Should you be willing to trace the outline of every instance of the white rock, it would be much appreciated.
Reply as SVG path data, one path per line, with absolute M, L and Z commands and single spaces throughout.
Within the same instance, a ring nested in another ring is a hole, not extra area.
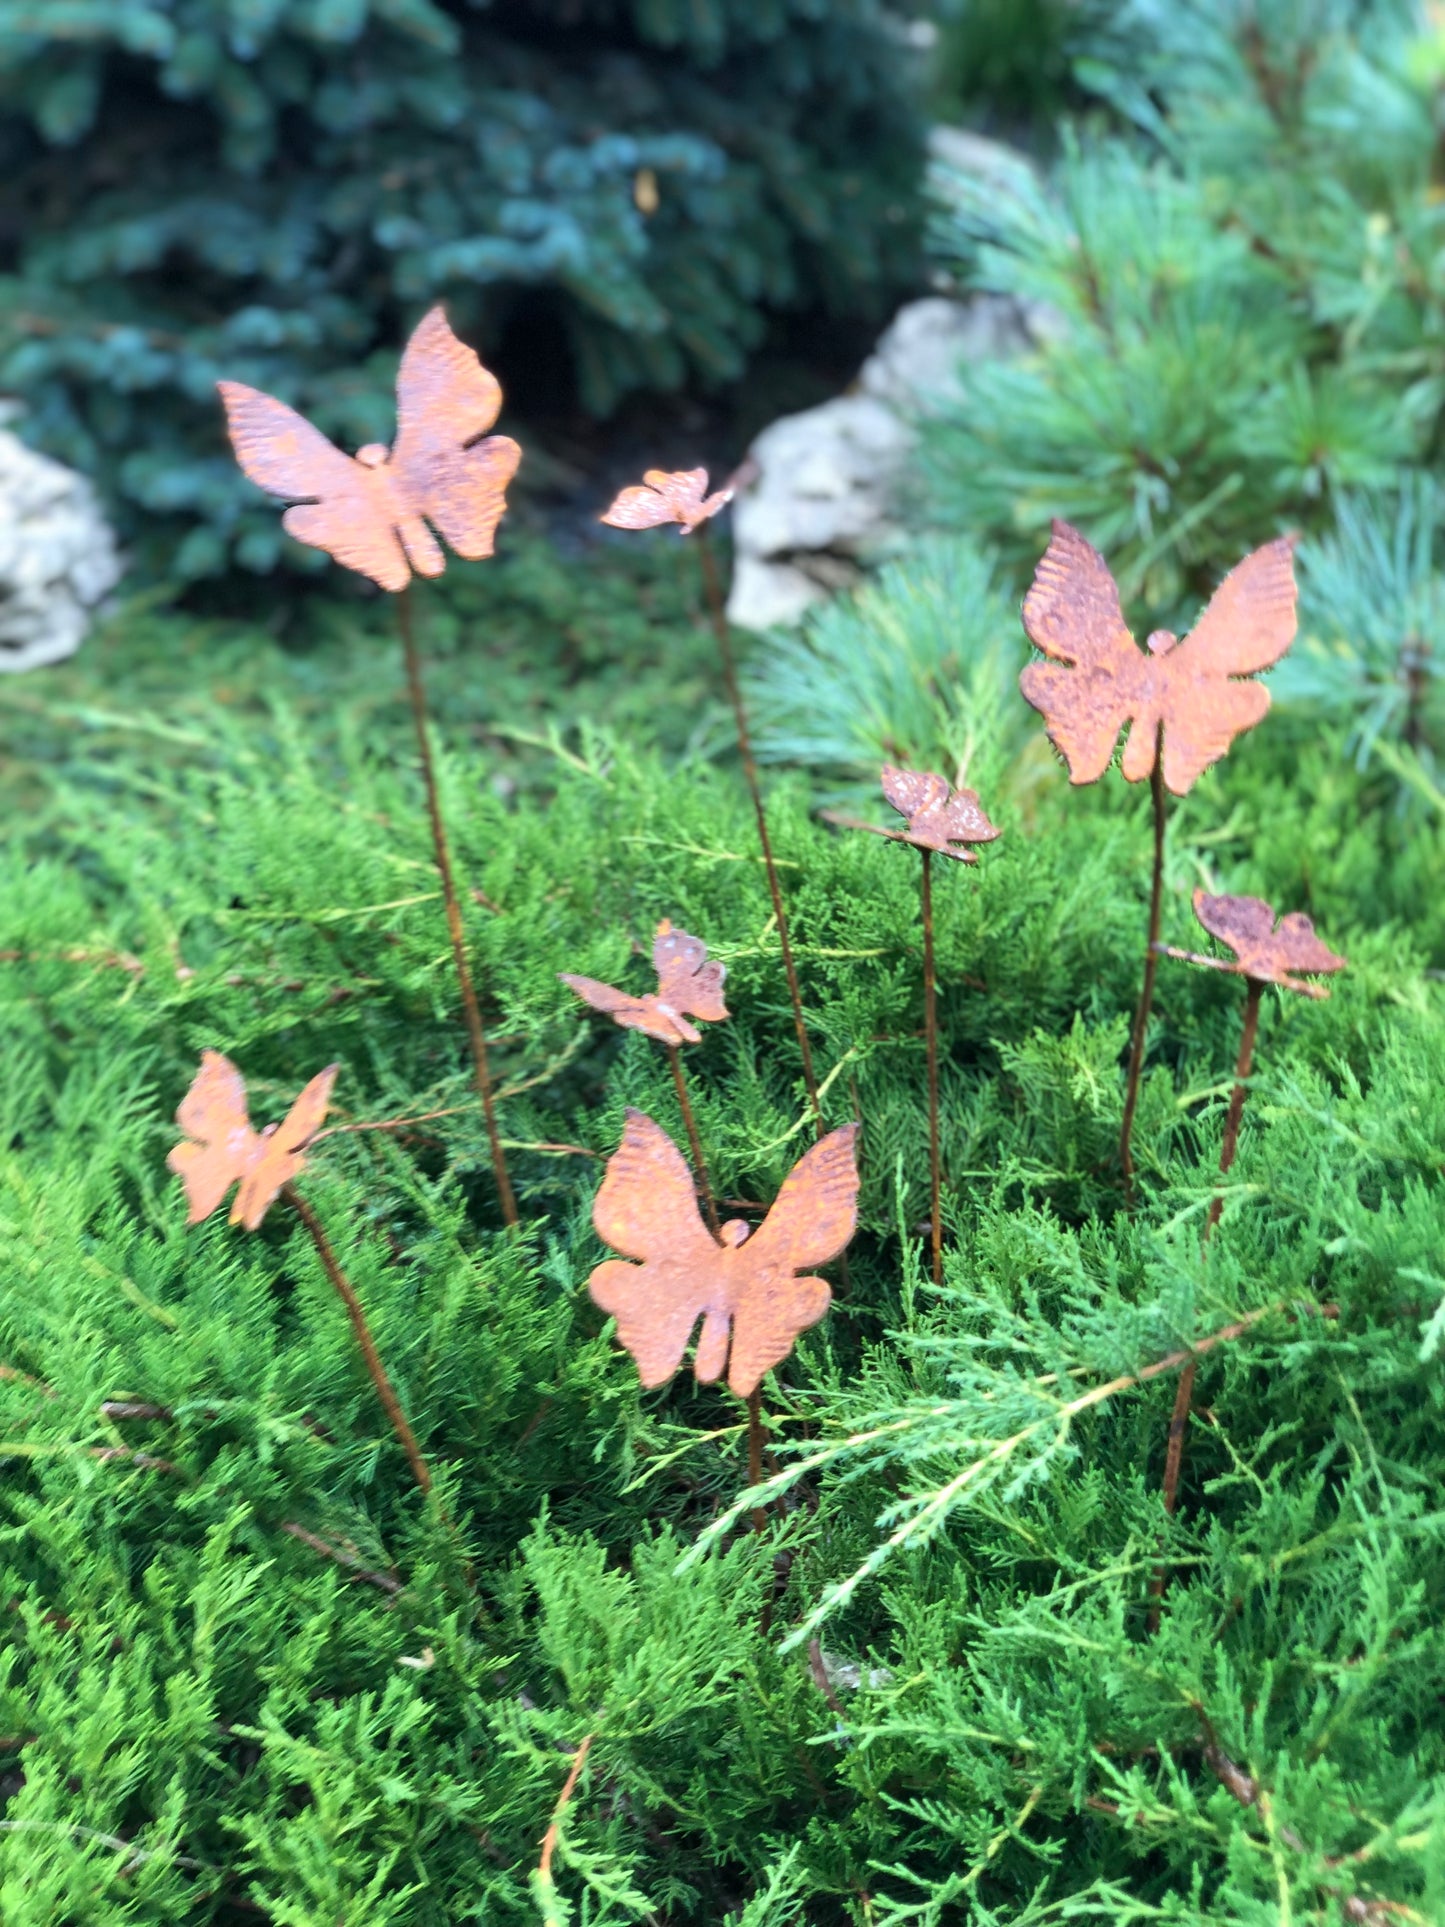
M 909 303 L 895 316 L 847 395 L 769 425 L 749 450 L 758 477 L 738 498 L 734 511 L 735 568 L 727 615 L 739 627 L 759 630 L 796 622 L 810 606 L 859 580 L 865 561 L 887 552 L 901 536 L 896 510 L 919 419 L 957 398 L 962 366 L 1017 355 L 1047 336 L 1055 323 L 1046 309 L 985 292 L 960 299 L 935 296 Z M 939 128 L 930 137 L 930 156 L 935 179 L 967 177 L 975 189 L 1009 196 L 1037 190 L 1033 163 L 1013 150 L 959 129 Z
M 18 671 L 57 661 L 76 652 L 87 632 L 93 610 L 119 581 L 122 569 L 115 540 L 91 485 L 83 476 L 34 451 L 7 430 L 0 428 L 0 671 Z

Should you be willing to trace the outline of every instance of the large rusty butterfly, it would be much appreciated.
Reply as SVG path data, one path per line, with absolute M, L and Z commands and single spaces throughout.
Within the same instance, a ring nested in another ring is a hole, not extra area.
M 256 1132 L 249 1119 L 244 1079 L 235 1065 L 221 1053 L 209 1049 L 202 1053 L 201 1068 L 178 1108 L 176 1119 L 186 1137 L 167 1156 L 167 1167 L 182 1179 L 188 1199 L 188 1224 L 198 1224 L 217 1208 L 234 1183 L 239 1186 L 228 1220 L 254 1232 L 281 1190 L 304 1169 L 306 1147 L 322 1125 L 339 1065 L 330 1065 L 307 1083 L 283 1121 Z
M 237 459 L 246 477 L 271 494 L 294 503 L 281 518 L 288 533 L 394 593 L 406 588 L 412 572 L 431 577 L 442 575 L 446 558 L 432 527 L 466 560 L 488 557 L 522 451 L 512 438 L 487 434 L 501 409 L 501 386 L 473 352 L 453 334 L 439 306 L 418 324 L 402 356 L 397 379 L 397 434 L 392 448 L 370 443 L 349 458 L 294 409 L 254 388 L 232 381 L 218 382 Z
M 1236 735 L 1260 722 L 1270 706 L 1268 689 L 1247 678 L 1277 662 L 1297 632 L 1291 537 L 1279 538 L 1255 550 L 1228 574 L 1183 643 L 1168 631 L 1154 631 L 1141 653 L 1123 618 L 1118 588 L 1103 558 L 1075 528 L 1058 520 L 1021 611 L 1028 636 L 1051 661 L 1029 663 L 1019 681 L 1027 701 L 1044 716 L 1048 735 L 1067 760 L 1074 785 L 1095 782 L 1107 769 L 1122 727 L 1132 725 L 1122 758 L 1122 774 L 1133 783 L 1151 775 L 1163 734 L 1163 782 L 1175 795 L 1185 795 L 1202 772 L 1226 753 Z
M 606 1244 L 638 1264 L 608 1259 L 595 1268 L 588 1283 L 593 1301 L 616 1318 L 618 1338 L 635 1360 L 644 1387 L 659 1387 L 676 1373 L 699 1317 L 704 1321 L 693 1364 L 697 1380 L 711 1384 L 725 1373 L 732 1392 L 749 1398 L 766 1372 L 786 1358 L 798 1336 L 825 1316 L 832 1295 L 825 1279 L 796 1274 L 838 1256 L 854 1234 L 859 1181 L 855 1158 L 856 1123 L 835 1130 L 817 1142 L 791 1170 L 762 1224 L 753 1232 L 740 1220 L 728 1221 L 715 1240 L 702 1220 L 692 1176 L 672 1140 L 649 1116 L 629 1108 L 622 1143 L 611 1159 L 593 1207 L 593 1224 Z
M 658 979 L 657 992 L 634 995 L 585 976 L 562 974 L 560 979 L 593 1008 L 611 1015 L 620 1026 L 639 1030 L 665 1044 L 698 1043 L 702 1035 L 687 1019 L 692 1016 L 711 1023 L 725 1020 L 730 1016 L 722 998 L 726 966 L 709 958 L 703 942 L 664 919 L 657 926 L 651 955 Z

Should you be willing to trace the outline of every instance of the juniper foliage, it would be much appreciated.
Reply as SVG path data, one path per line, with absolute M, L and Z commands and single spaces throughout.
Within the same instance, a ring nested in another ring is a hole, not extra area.
M 1241 999 L 1234 979 L 1168 967 L 1136 1135 L 1142 1208 L 1125 1219 L 1110 1166 L 1148 876 L 1145 815 L 1119 783 L 1079 795 L 1055 772 L 991 805 L 1005 838 L 936 889 L 944 1060 L 947 1278 L 935 1293 L 919 1263 L 926 1166 L 915 865 L 894 846 L 820 825 L 796 779 L 774 786 L 770 810 L 831 1117 L 864 1116 L 862 1227 L 845 1296 L 766 1387 L 775 1511 L 761 1536 L 727 1519 L 746 1482 L 745 1427 L 735 1401 L 686 1379 L 648 1396 L 586 1295 L 592 1191 L 631 1102 L 682 1134 L 662 1054 L 577 1008 L 558 970 L 643 982 L 631 945 L 669 913 L 727 960 L 733 1019 L 688 1056 L 699 1122 L 720 1195 L 765 1203 L 810 1135 L 768 903 L 742 787 L 725 764 L 561 733 L 548 791 L 501 795 L 460 738 L 442 761 L 474 956 L 489 990 L 504 1122 L 528 1229 L 500 1231 L 403 719 L 354 688 L 301 722 L 292 703 L 318 671 L 258 640 L 272 694 L 240 706 L 160 697 L 127 718 L 100 698 L 125 682 L 123 637 L 93 692 L 0 691 L 41 748 L 5 859 L 6 930 L 0 1315 L 5 1784 L 0 1903 L 7 1924 L 357 1919 L 420 1927 L 470 1920 L 933 1922 L 1435 1920 L 1445 1902 L 1440 1394 L 1442 1043 L 1442 814 L 1403 823 L 1339 730 L 1272 717 L 1181 805 L 1171 831 L 1166 937 L 1192 942 L 1191 886 L 1250 888 L 1311 912 L 1352 962 L 1328 1004 L 1273 999 L 1222 1226 L 1200 1256 Z M 204 1045 L 224 1045 L 248 1071 L 258 1122 L 336 1057 L 340 1123 L 416 1117 L 412 1127 L 328 1137 L 304 1182 L 362 1297 L 453 1524 L 420 1500 L 308 1242 L 280 1206 L 254 1239 L 214 1222 L 192 1232 L 164 1163 L 170 1115 Z M 1203 1356 L 1179 1515 L 1166 1521 L 1157 1495 L 1173 1375 L 1139 1376 L 1180 1347 L 1248 1323 Z M 577 1745 L 593 1740 L 543 1881 L 538 1848 Z M 1173 1574 L 1150 1637 L 1149 1581 L 1162 1556 Z
M 0 386 L 25 398 L 22 433 L 99 480 L 155 572 L 172 579 L 275 566 L 282 537 L 225 452 L 213 383 L 233 377 L 280 395 L 349 447 L 391 436 L 395 347 L 427 304 L 446 297 L 459 327 L 490 351 L 504 338 L 546 343 L 536 374 L 558 408 L 573 384 L 586 411 L 606 414 L 627 391 L 736 381 L 775 317 L 802 308 L 878 314 L 913 269 L 919 143 L 904 49 L 873 0 L 505 0 L 65 0 L 43 7 L 0 3 L 0 133 L 5 241 L 0 286 Z

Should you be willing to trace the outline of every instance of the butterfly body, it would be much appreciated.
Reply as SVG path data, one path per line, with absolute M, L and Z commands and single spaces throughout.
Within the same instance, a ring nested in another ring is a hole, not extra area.
M 450 329 L 440 308 L 434 308 L 418 325 L 403 354 L 397 380 L 398 432 L 391 449 L 372 442 L 348 457 L 294 409 L 254 388 L 230 380 L 218 383 L 237 460 L 251 481 L 292 504 L 281 518 L 289 534 L 395 593 L 406 587 L 413 571 L 426 577 L 443 574 L 446 559 L 433 528 L 466 560 L 491 555 L 496 527 L 505 509 L 505 490 L 520 461 L 520 447 L 508 437 L 486 435 L 500 409 L 501 391 L 495 379 Z
M 709 961 L 705 944 L 663 919 L 656 928 L 652 954 L 659 990 L 635 996 L 588 977 L 562 973 L 561 980 L 590 1006 L 608 1014 L 622 1027 L 636 1029 L 668 1045 L 701 1042 L 701 1034 L 688 1019 L 694 1016 L 706 1022 L 724 1021 L 729 1015 L 721 994 L 727 968 L 718 961 Z
M 167 1166 L 183 1180 L 188 1200 L 188 1225 L 212 1215 L 234 1183 L 238 1187 L 228 1222 L 256 1230 L 273 1200 L 305 1167 L 305 1149 L 323 1121 L 339 1065 L 330 1066 L 308 1082 L 284 1120 L 257 1131 L 250 1124 L 244 1079 L 232 1062 L 216 1051 L 202 1053 L 202 1066 L 175 1115 L 185 1137 L 167 1156 Z
M 856 1224 L 855 1126 L 846 1126 L 822 1139 L 794 1167 L 762 1225 L 752 1232 L 741 1220 L 729 1220 L 715 1240 L 703 1223 L 690 1173 L 672 1141 L 649 1116 L 629 1109 L 623 1137 L 594 1203 L 594 1225 L 607 1245 L 640 1262 L 605 1261 L 593 1270 L 588 1284 L 593 1301 L 616 1318 L 619 1339 L 635 1360 L 644 1386 L 660 1386 L 675 1374 L 700 1319 L 693 1371 L 700 1383 L 713 1383 L 726 1373 L 730 1390 L 747 1398 L 767 1371 L 787 1357 L 798 1335 L 824 1317 L 832 1297 L 824 1279 L 797 1275 L 802 1267 L 825 1263 L 845 1247 Z
M 1095 782 L 1107 769 L 1122 730 L 1128 727 L 1121 772 L 1129 782 L 1148 778 L 1161 754 L 1164 784 L 1175 794 L 1184 795 L 1204 770 L 1226 753 L 1236 735 L 1260 722 L 1270 706 L 1268 689 L 1248 678 L 1277 661 L 1291 644 L 1297 627 L 1291 541 L 1283 537 L 1256 550 L 1227 575 L 1190 634 L 1181 641 L 1166 629 L 1153 631 L 1141 652 L 1124 620 L 1117 586 L 1104 560 L 1075 528 L 1058 521 L 1022 608 L 1030 640 L 1051 660 L 1027 664 L 1019 680 L 1024 697 L 1044 716 L 1049 737 L 1066 758 L 1074 785 Z

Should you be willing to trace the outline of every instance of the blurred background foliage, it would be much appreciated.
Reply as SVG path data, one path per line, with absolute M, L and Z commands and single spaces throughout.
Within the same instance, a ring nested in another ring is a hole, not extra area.
M 838 316 L 862 345 L 916 275 L 921 134 L 906 42 L 874 0 L 338 0 L 4 0 L 0 5 L 0 387 L 25 397 L 27 436 L 102 482 L 123 529 L 157 572 L 185 579 L 274 564 L 282 538 L 228 459 L 213 389 L 223 374 L 280 394 L 350 445 L 389 437 L 397 346 L 424 308 L 437 299 L 495 363 L 524 411 L 603 418 L 629 393 L 733 385 L 790 318 L 817 331 Z

